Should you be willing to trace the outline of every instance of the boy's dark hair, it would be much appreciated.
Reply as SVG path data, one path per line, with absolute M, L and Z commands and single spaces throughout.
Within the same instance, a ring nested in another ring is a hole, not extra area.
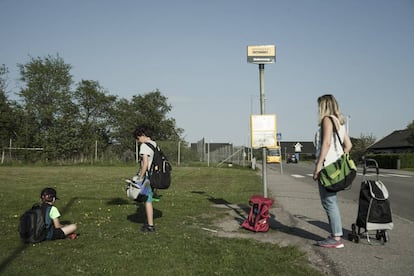
M 41 192 L 40 197 L 44 202 L 52 202 L 54 198 L 57 199 L 58 199 L 56 190 L 54 188 L 46 187 L 48 188 L 44 188 Z
M 150 128 L 144 125 L 137 127 L 134 132 L 134 138 L 136 138 L 140 136 L 144 135 L 148 137 L 151 137 L 151 133 Z

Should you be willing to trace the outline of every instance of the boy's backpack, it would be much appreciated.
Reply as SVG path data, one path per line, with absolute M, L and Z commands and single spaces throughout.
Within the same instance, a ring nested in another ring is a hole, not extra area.
M 171 183 L 171 175 L 172 167 L 170 163 L 167 158 L 157 145 L 155 148 L 151 143 L 145 143 L 153 150 L 154 154 L 151 166 L 148 171 L 149 172 L 149 176 L 151 187 L 158 189 L 168 189 Z
M 48 234 L 51 233 L 52 227 L 52 221 L 49 215 L 52 206 L 48 204 L 35 204 L 20 217 L 19 226 L 19 232 L 21 240 L 25 243 L 37 243 L 45 240 L 48 238 Z
M 246 229 L 256 232 L 267 232 L 269 228 L 268 220 L 270 216 L 269 211 L 273 203 L 273 199 L 267 198 L 260 195 L 253 195 L 249 202 L 251 206 L 248 217 L 242 224 L 241 226 Z

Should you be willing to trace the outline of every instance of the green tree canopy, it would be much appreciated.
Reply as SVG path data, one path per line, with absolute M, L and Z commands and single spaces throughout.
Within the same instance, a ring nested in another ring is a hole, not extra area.
M 0 110 L 1 114 L 0 125 L 0 140 L 3 147 L 12 138 L 14 146 L 25 148 L 43 148 L 43 157 L 49 160 L 62 160 L 75 159 L 80 161 L 90 159 L 98 150 L 101 154 L 106 151 L 121 156 L 127 151 L 131 152 L 135 146 L 135 140 L 132 134 L 137 125 L 146 124 L 151 128 L 153 133 L 153 139 L 160 141 L 178 141 L 183 130 L 177 127 L 174 119 L 167 116 L 172 108 L 167 99 L 158 89 L 149 93 L 134 95 L 131 100 L 119 99 L 108 92 L 97 81 L 89 80 L 82 80 L 73 88 L 73 81 L 70 72 L 72 66 L 66 63 L 59 55 L 53 56 L 31 58 L 26 64 L 18 64 L 22 86 L 18 94 L 19 102 L 9 102 L 6 93 L 6 77 L 8 70 L 4 64 L 0 69 Z
M 20 79 L 25 85 L 19 94 L 23 102 L 24 110 L 26 117 L 26 128 L 28 131 L 26 139 L 27 147 L 39 146 L 43 146 L 48 157 L 58 158 L 67 156 L 66 151 L 72 147 L 73 142 L 72 138 L 76 136 L 77 129 L 76 120 L 77 108 L 72 102 L 72 94 L 70 89 L 72 82 L 72 77 L 70 74 L 71 65 L 65 63 L 62 58 L 57 55 L 56 57 L 49 56 L 45 58 L 32 58 L 27 64 L 19 64 L 20 74 Z
M 81 138 L 81 152 L 86 153 L 93 153 L 92 148 L 95 142 L 98 141 L 101 149 L 105 149 L 111 140 L 110 133 L 114 121 L 113 117 L 116 99 L 116 96 L 106 95 L 106 93 L 97 81 L 83 80 L 77 84 L 77 88 L 74 94 L 74 98 L 79 110 L 80 131 L 79 132 Z
M 408 123 L 407 129 L 411 130 L 410 131 L 410 134 L 408 138 L 409 139 L 407 139 L 410 144 L 414 145 L 414 119 L 409 125 Z
M 365 155 L 366 151 L 367 151 L 368 147 L 375 143 L 376 139 L 372 134 L 367 135 L 361 134 L 359 138 L 358 139 L 352 138 L 352 142 L 353 146 L 351 152 L 352 156 L 354 160 L 360 160 L 363 155 Z
M 115 140 L 126 148 L 133 149 L 135 142 L 132 134 L 136 127 L 143 124 L 149 126 L 152 131 L 152 138 L 159 141 L 162 140 L 178 141 L 180 135 L 183 131 L 177 127 L 174 119 L 167 116 L 172 107 L 168 104 L 166 96 L 165 98 L 157 88 L 157 90 L 141 95 L 137 95 L 133 96 L 131 102 L 125 99 L 121 99 L 117 102 L 115 115 L 114 134 Z
M 16 126 L 15 122 L 16 118 L 14 115 L 12 104 L 9 100 L 7 96 L 7 80 L 8 68 L 3 64 L 0 68 L 0 147 L 2 148 L 8 146 L 10 138 L 15 136 L 16 130 Z

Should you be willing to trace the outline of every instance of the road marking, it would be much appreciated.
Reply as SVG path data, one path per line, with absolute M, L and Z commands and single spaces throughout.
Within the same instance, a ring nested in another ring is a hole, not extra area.
M 406 178 L 410 178 L 413 176 L 407 175 L 393 174 L 389 173 L 391 174 L 380 174 L 377 176 L 386 178 L 391 177 L 397 177 Z M 365 174 L 366 177 L 374 177 L 378 175 L 374 173 L 372 174 Z M 363 176 L 365 176 L 362 173 L 358 173 L 358 175 Z
M 306 176 L 296 174 L 292 174 L 291 176 L 297 178 L 303 178 Z
M 413 176 L 406 175 L 392 174 L 387 174 L 390 176 L 400 177 L 405 178 L 409 178 Z
M 378 177 L 388 178 L 391 177 L 411 178 L 413 176 L 408 175 L 394 174 L 379 174 Z M 304 178 L 305 176 L 297 174 L 292 174 L 291 176 L 295 178 Z M 376 177 L 378 176 L 375 174 L 366 174 L 365 177 L 369 178 Z M 363 177 L 364 175 L 362 173 L 358 173 L 356 174 Z M 306 174 L 306 176 L 313 177 L 313 174 Z
M 365 174 L 366 177 L 372 177 L 377 176 L 377 175 L 377 174 L 374 173 L 369 173 Z M 378 173 L 378 176 L 383 177 L 390 177 L 388 176 L 383 174 L 379 174 Z M 363 173 L 356 173 L 360 176 L 364 176 L 364 175 Z

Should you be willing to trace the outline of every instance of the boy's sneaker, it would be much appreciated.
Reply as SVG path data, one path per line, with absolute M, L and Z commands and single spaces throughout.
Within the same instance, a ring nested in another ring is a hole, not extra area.
M 157 193 L 153 193 L 153 194 L 152 198 L 154 202 L 159 202 L 160 201 L 160 197 Z
M 344 246 L 342 239 L 339 240 L 339 241 L 332 238 L 328 238 L 328 239 L 322 241 L 318 241 L 317 244 L 319 246 L 327 248 L 343 248 Z
M 152 194 L 152 201 L 156 202 L 160 201 L 161 197 L 161 195 L 159 195 L 155 190 Z
M 145 224 L 141 227 L 141 231 L 144 232 L 155 232 L 155 227 L 152 225 Z
M 67 239 L 72 240 L 76 239 L 77 238 L 77 234 L 75 233 L 73 233 L 69 235 L 68 234 Z

